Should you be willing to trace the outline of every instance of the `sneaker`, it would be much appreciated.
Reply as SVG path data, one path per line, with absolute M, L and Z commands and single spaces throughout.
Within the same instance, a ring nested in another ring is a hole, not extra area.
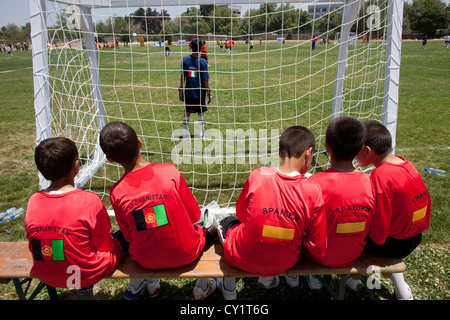
M 222 294 L 225 301 L 226 300 L 236 300 L 237 298 L 237 292 L 235 288 L 233 291 L 230 291 L 224 288 L 224 283 L 223 278 L 218 278 L 217 281 L 217 287 Z
M 92 291 L 94 287 L 94 285 L 92 285 L 82 288 L 83 291 Z
M 360 280 L 354 279 L 350 276 L 349 275 L 346 281 L 346 285 L 347 289 L 352 290 L 350 291 L 356 292 L 363 288 L 364 286 L 363 282 Z
M 153 281 L 147 282 L 147 291 L 150 297 L 152 298 L 157 296 L 160 292 L 160 279 L 156 279 L 156 281 Z
M 203 216 L 203 224 L 205 231 L 215 238 L 216 238 L 217 234 L 217 229 L 215 225 L 215 219 L 214 214 L 207 209 L 205 209 Z
M 310 289 L 314 291 L 319 291 L 321 290 L 323 285 L 322 284 L 319 279 L 312 275 L 306 275 L 308 276 L 304 276 Z
M 204 290 L 201 288 L 197 286 L 194 287 L 192 296 L 193 300 L 203 300 L 214 292 L 216 288 L 216 281 L 212 278 L 208 278 L 207 282 L 207 286 L 206 290 Z
M 129 284 L 127 287 L 124 294 L 124 298 L 128 300 L 132 300 L 134 299 L 145 292 L 146 288 L 146 282 L 143 278 L 136 289 L 132 284 Z
M 285 279 L 289 287 L 292 288 L 298 287 L 299 283 L 299 276 L 285 276 Z
M 278 286 L 280 282 L 280 280 L 278 276 L 274 276 L 276 277 L 259 277 L 258 281 L 258 285 L 266 289 L 270 289 L 274 288 Z

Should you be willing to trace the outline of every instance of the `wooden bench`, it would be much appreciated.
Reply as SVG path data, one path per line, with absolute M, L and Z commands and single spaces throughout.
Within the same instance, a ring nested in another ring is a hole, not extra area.
M 250 277 L 258 277 L 258 275 L 245 272 L 229 266 L 223 256 L 223 247 L 218 241 L 205 251 L 196 261 L 182 268 L 154 271 L 145 269 L 136 264 L 128 255 L 123 259 L 117 268 L 109 277 L 114 278 L 213 278 L 233 277 L 237 278 Z M 328 268 L 312 262 L 302 256 L 299 262 L 294 267 L 279 275 L 341 275 L 337 294 L 324 280 L 319 277 L 327 290 L 337 299 L 344 299 L 345 287 L 346 274 L 355 275 L 371 273 L 374 268 L 386 277 L 393 273 L 404 272 L 405 264 L 399 259 L 383 258 L 373 255 L 363 254 L 352 266 L 340 268 Z M 12 279 L 16 288 L 19 299 L 29 299 L 33 299 L 46 285 L 41 282 L 28 298 L 26 296 L 33 278 L 30 273 L 33 262 L 27 242 L 0 242 L 0 282 L 6 282 Z M 51 298 L 56 298 L 56 291 L 52 287 L 47 287 Z

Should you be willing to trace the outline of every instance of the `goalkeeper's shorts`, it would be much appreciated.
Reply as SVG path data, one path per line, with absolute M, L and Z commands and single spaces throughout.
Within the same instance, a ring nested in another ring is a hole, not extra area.
M 206 96 L 201 99 L 194 99 L 186 97 L 185 100 L 185 111 L 189 113 L 203 113 L 207 111 L 208 109 L 206 103 Z

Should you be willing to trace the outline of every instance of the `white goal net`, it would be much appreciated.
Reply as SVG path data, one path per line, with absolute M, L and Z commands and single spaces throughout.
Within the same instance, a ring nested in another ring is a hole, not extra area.
M 292 125 L 302 125 L 310 128 L 316 137 L 316 150 L 310 173 L 326 169 L 329 164 L 324 148 L 324 133 L 331 118 L 341 115 L 347 115 L 363 120 L 376 119 L 384 122 L 395 139 L 397 113 L 403 1 L 385 0 L 304 1 L 194 0 L 70 0 L 62 1 L 30 0 L 36 119 L 37 143 L 48 137 L 65 136 L 75 141 L 80 151 L 82 169 L 77 178 L 77 186 L 98 193 L 109 208 L 109 188 L 123 175 L 123 169 L 116 164 L 107 162 L 98 144 L 99 131 L 107 122 L 122 121 L 132 126 L 143 143 L 142 154 L 148 162 L 171 162 L 179 168 L 201 207 L 215 200 L 221 207 L 233 207 L 250 172 L 259 166 L 279 166 L 278 140 L 283 130 Z M 197 114 L 191 114 L 188 138 L 181 139 L 185 106 L 178 96 L 182 58 L 191 54 L 189 42 L 195 38 L 205 42 L 210 86 L 212 98 L 204 115 L 204 138 L 200 138 Z M 45 187 L 47 183 L 41 176 L 40 186 Z

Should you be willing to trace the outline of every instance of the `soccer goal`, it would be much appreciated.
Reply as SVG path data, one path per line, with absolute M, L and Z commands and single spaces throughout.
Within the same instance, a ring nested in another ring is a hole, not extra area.
M 34 98 L 37 143 L 49 137 L 64 136 L 74 140 L 79 148 L 82 167 L 76 181 L 77 187 L 97 192 L 109 208 L 109 189 L 121 176 L 124 171 L 116 164 L 107 162 L 98 142 L 99 132 L 107 122 L 123 121 L 133 126 L 143 143 L 142 154 L 150 162 L 171 162 L 179 168 L 201 207 L 213 202 L 224 208 L 232 208 L 250 172 L 259 166 L 279 166 L 278 141 L 283 130 L 292 125 L 302 125 L 311 129 L 316 137 L 316 150 L 310 174 L 325 169 L 330 165 L 324 149 L 324 134 L 330 119 L 344 114 L 363 120 L 374 119 L 382 121 L 391 132 L 395 146 L 401 43 L 403 0 L 292 1 L 202 0 L 30 0 L 31 29 L 33 60 Z M 205 41 L 210 85 L 212 98 L 204 115 L 204 137 L 200 139 L 197 115 L 191 114 L 189 127 L 190 137 L 182 138 L 184 106 L 178 95 L 182 58 L 191 54 L 189 43 L 194 38 Z M 49 183 L 40 176 L 40 188 L 46 187 Z

